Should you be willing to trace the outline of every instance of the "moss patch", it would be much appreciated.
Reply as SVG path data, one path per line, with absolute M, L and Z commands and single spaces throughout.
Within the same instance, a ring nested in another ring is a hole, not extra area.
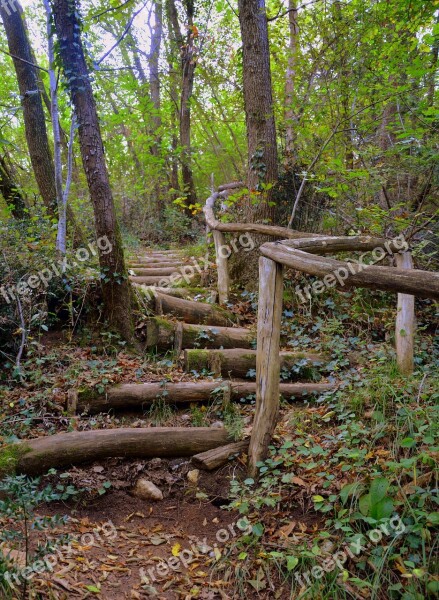
M 0 450 L 0 479 L 8 475 L 13 475 L 16 471 L 18 463 L 20 459 L 30 449 L 23 443 L 18 443 L 7 446 Z

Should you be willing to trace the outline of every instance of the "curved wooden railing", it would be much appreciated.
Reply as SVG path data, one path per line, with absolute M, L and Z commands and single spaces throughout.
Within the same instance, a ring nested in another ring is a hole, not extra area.
M 232 223 L 222 223 L 215 217 L 214 206 L 217 199 L 226 197 L 233 190 L 243 186 L 240 182 L 223 186 L 209 197 L 204 208 L 206 221 L 213 234 L 217 256 L 218 282 L 220 302 L 228 301 L 229 283 L 227 260 L 219 251 L 220 246 L 225 244 L 224 232 L 248 232 L 287 238 L 263 244 L 260 248 L 261 256 L 259 260 L 259 292 L 257 336 L 256 391 L 256 410 L 249 450 L 249 469 L 251 476 L 257 473 L 257 463 L 265 458 L 277 420 L 279 405 L 280 360 L 279 356 L 283 290 L 284 266 L 322 278 L 318 285 L 325 287 L 362 287 L 398 293 L 398 299 L 395 338 L 398 367 L 402 373 L 409 374 L 413 369 L 414 297 L 439 299 L 439 273 L 414 269 L 410 249 L 400 236 L 392 240 L 363 236 L 342 237 L 320 236 L 267 225 Z M 376 263 L 389 254 L 395 255 L 396 268 L 329 258 L 326 254 L 346 252 L 380 252 L 380 256 L 373 256 Z

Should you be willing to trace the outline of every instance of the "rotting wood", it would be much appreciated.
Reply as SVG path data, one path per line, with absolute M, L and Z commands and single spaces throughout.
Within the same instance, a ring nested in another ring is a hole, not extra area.
M 245 440 L 236 442 L 207 451 L 193 456 L 191 460 L 196 467 L 210 471 L 222 466 L 228 462 L 229 462 L 232 457 L 235 457 L 248 450 L 249 440 Z

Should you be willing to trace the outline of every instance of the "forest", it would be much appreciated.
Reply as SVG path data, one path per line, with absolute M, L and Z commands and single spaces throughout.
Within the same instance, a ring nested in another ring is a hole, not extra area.
M 438 311 L 439 289 L 439 5 L 433 0 L 31 0 L 0 0 L 0 600 L 140 599 L 175 600 L 429 600 L 439 596 L 439 442 Z

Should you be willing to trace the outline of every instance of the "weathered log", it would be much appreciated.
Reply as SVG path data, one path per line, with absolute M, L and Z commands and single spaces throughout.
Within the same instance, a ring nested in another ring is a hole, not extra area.
M 194 371 L 199 372 L 206 370 L 215 374 L 227 377 L 244 378 L 250 370 L 256 369 L 256 351 L 243 349 L 209 350 L 188 349 L 184 351 L 184 369 L 188 372 Z M 302 353 L 278 352 L 278 345 L 275 351 L 280 359 L 280 363 L 282 368 L 292 369 L 300 360 L 306 359 L 314 365 L 318 365 L 325 362 L 329 359 L 321 354 L 311 353 Z M 277 375 L 277 380 L 279 383 L 279 375 Z
M 207 200 L 203 210 L 207 224 L 211 230 L 215 230 L 223 232 L 246 233 L 246 232 L 266 235 L 283 239 L 290 239 L 313 238 L 317 235 L 289 229 L 284 227 L 249 223 L 224 223 L 216 219 L 213 209 L 216 199 L 227 198 L 229 191 L 228 189 L 218 193 L 213 193 Z
M 220 304 L 227 304 L 229 297 L 230 285 L 230 281 L 228 267 L 228 254 L 224 255 L 224 249 L 227 249 L 224 233 L 213 229 L 212 234 L 214 241 L 216 257 L 217 273 L 217 284 Z
M 395 329 L 395 336 L 397 363 L 400 372 L 405 375 L 409 375 L 413 372 L 414 364 L 414 342 L 415 320 L 415 299 L 413 295 L 402 294 L 398 294 L 397 305 L 397 313 Z M 413 260 L 410 252 L 405 252 L 396 256 L 396 263 L 398 268 L 413 269 Z
M 210 471 L 224 465 L 233 457 L 247 451 L 249 444 L 249 440 L 245 440 L 236 442 L 207 451 L 193 456 L 192 459 L 192 463 L 199 468 Z
M 280 369 L 283 361 L 279 351 L 283 296 L 283 266 L 263 257 L 259 258 L 259 291 L 256 368 L 256 404 L 255 417 L 249 449 L 249 473 L 253 478 L 257 473 L 257 463 L 266 457 L 270 440 L 277 422 L 277 418 L 279 407 L 279 383 Z
M 141 285 L 152 286 L 156 285 L 159 287 L 165 287 L 172 284 L 170 277 L 162 276 L 164 277 L 150 276 L 144 276 L 130 275 L 129 280 L 134 283 Z
M 155 296 L 155 312 L 160 315 L 165 314 L 173 315 L 187 323 L 226 326 L 232 325 L 237 320 L 234 314 L 220 307 L 209 304 L 176 298 L 163 294 L 157 293 Z
M 141 291 L 149 298 L 153 296 L 156 292 L 182 298 L 189 298 L 193 294 L 200 293 L 202 290 L 195 288 L 162 287 L 154 286 L 149 286 L 142 284 L 137 283 L 134 280 L 133 285 Z
M 177 268 L 185 265 L 180 261 L 153 262 L 146 261 L 144 262 L 131 262 L 127 263 L 128 268 L 132 269 L 143 268 L 167 268 L 172 267 Z
M 263 255 L 283 265 L 321 278 L 323 280 L 313 283 L 309 288 L 311 292 L 320 293 L 326 288 L 349 286 L 361 287 L 407 294 L 427 298 L 439 299 L 439 273 L 424 271 L 381 266 L 367 265 L 362 263 L 346 262 L 317 255 L 340 251 L 367 251 L 372 250 L 372 256 L 378 260 L 377 253 L 373 250 L 379 250 L 381 255 L 386 253 L 387 248 L 391 251 L 401 248 L 401 243 L 362 236 L 334 238 L 329 237 L 307 240 L 285 240 L 281 242 L 267 243 L 261 246 L 260 250 Z
M 148 268 L 129 267 L 131 271 L 132 270 L 136 276 L 153 276 L 158 277 L 165 276 L 169 276 L 176 272 L 179 272 L 178 268 L 171 266 L 172 267 L 161 268 L 163 267 L 155 268 L 156 267 Z
M 78 412 L 105 412 L 111 410 L 139 409 L 150 404 L 159 398 L 168 403 L 176 404 L 198 402 L 209 402 L 220 397 L 223 401 L 228 400 L 240 400 L 256 393 L 256 383 L 251 381 L 245 382 L 211 380 L 205 381 L 170 383 L 166 382 L 154 382 L 134 384 L 121 384 L 110 387 L 103 393 L 88 390 L 78 391 Z M 294 398 L 302 398 L 314 394 L 320 394 L 335 387 L 333 383 L 280 383 L 279 388 L 280 395 L 287 400 Z
M 251 348 L 252 344 L 255 340 L 255 334 L 250 329 L 235 327 L 223 327 L 204 325 L 181 323 L 181 339 L 179 344 L 176 344 L 176 323 L 160 317 L 154 317 L 147 320 L 146 326 L 147 334 L 146 343 L 147 347 L 156 347 L 161 350 L 176 349 L 179 347 L 188 349 L 195 348 Z
M 28 440 L 13 445 L 6 448 L 9 453 L 16 456 L 16 471 L 31 475 L 47 472 L 50 468 L 61 468 L 111 457 L 136 458 L 171 457 L 191 456 L 228 443 L 228 434 L 224 429 L 208 428 L 152 428 L 144 429 L 123 428 L 115 429 L 62 433 L 51 436 Z

